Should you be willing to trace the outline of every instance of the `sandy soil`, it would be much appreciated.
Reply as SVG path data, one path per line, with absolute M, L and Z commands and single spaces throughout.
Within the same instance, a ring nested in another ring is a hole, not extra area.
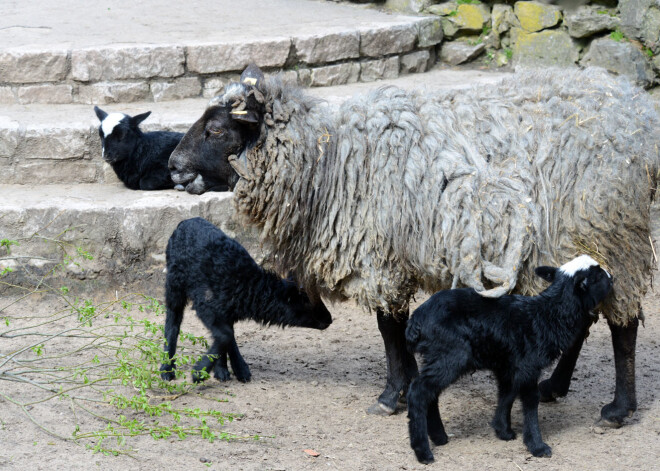
M 89 469 L 286 470 L 348 469 L 353 470 L 440 469 L 483 470 L 660 470 L 660 277 L 656 276 L 654 292 L 645 297 L 646 326 L 639 331 L 637 355 L 638 412 L 620 429 L 604 429 L 594 425 L 601 407 L 613 398 L 614 368 L 609 330 L 602 320 L 595 325 L 578 362 L 569 396 L 551 404 L 541 404 L 539 412 L 543 439 L 554 449 L 552 458 L 534 458 L 527 452 L 520 438 L 507 443 L 497 439 L 488 424 L 497 398 L 494 381 L 488 373 L 475 373 L 452 386 L 440 399 L 440 410 L 451 440 L 446 446 L 434 448 L 436 463 L 427 467 L 417 463 L 408 442 L 406 413 L 383 418 L 365 414 L 383 388 L 386 367 L 382 342 L 373 316 L 348 303 L 331 307 L 335 321 L 327 331 L 266 329 L 250 322 L 237 325 L 237 340 L 254 376 L 250 383 L 208 381 L 202 388 L 203 395 L 229 400 L 215 408 L 246 415 L 224 427 L 227 432 L 241 436 L 259 434 L 267 439 L 209 443 L 201 438 L 154 440 L 148 436 L 130 441 L 137 450 L 132 457 L 96 455 L 75 444 L 54 439 L 33 425 L 18 408 L 0 398 L 0 469 L 15 470 Z M 71 420 L 68 404 L 37 405 L 32 412 L 48 426 L 59 426 Z M 0 392 L 20 395 L 25 401 L 36 393 L 30 389 L 0 380 Z M 175 400 L 178 406 L 210 407 L 210 401 L 188 394 Z M 202 335 L 206 332 L 191 312 L 187 312 L 183 329 Z M 518 401 L 513 410 L 513 429 L 520 433 L 522 422 Z M 655 240 L 660 240 L 660 219 L 655 211 Z M 41 301 L 34 310 L 53 308 L 47 301 Z M 12 343 L 2 338 L 0 348 L 4 352 Z M 304 452 L 307 448 L 320 453 L 316 458 Z

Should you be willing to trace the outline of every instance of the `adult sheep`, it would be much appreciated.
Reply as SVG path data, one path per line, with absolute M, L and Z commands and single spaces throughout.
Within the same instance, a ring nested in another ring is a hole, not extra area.
M 212 148 L 215 158 L 229 161 L 240 178 L 233 193 L 237 212 L 249 223 L 257 226 L 282 267 L 298 267 L 298 278 L 330 300 L 354 299 L 364 308 L 375 310 L 387 357 L 387 385 L 370 412 L 394 413 L 400 395 L 418 373 L 414 357 L 406 351 L 404 334 L 410 299 L 419 287 L 429 292 L 462 286 L 472 287 L 486 296 L 499 296 L 509 291 L 535 295 L 543 289 L 533 270 L 540 265 L 554 265 L 587 251 L 617 279 L 616 287 L 603 304 L 603 311 L 612 332 L 617 382 L 614 401 L 601 409 L 602 418 L 616 425 L 636 409 L 634 358 L 638 323 L 642 316 L 640 301 L 649 285 L 653 256 L 650 241 L 650 206 L 658 179 L 660 121 L 647 95 L 623 78 L 615 78 L 601 69 L 528 71 L 516 74 L 498 84 L 430 93 L 387 87 L 347 100 L 337 113 L 293 84 L 285 84 L 277 77 L 266 79 L 256 66 L 248 66 L 238 83 L 230 83 L 221 95 L 213 99 L 201 119 L 192 126 L 170 158 L 170 167 L 194 175 L 201 145 Z M 551 378 L 539 384 L 544 401 L 566 394 L 584 335 L 564 354 Z

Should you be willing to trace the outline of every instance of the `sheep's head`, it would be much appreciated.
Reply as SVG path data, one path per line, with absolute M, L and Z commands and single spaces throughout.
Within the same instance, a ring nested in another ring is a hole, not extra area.
M 316 291 L 312 289 L 305 289 L 297 280 L 293 273 L 289 273 L 289 275 L 285 281 L 285 291 L 284 295 L 291 311 L 289 316 L 282 325 L 289 325 L 324 330 L 332 324 L 332 318 L 331 314 Z
M 139 124 L 147 118 L 151 113 L 150 111 L 132 117 L 122 113 L 107 113 L 95 105 L 94 110 L 100 122 L 99 130 L 102 146 L 102 156 L 105 161 L 112 164 L 128 158 L 132 155 L 136 145 L 142 133 L 139 128 Z
M 264 74 L 255 66 L 248 66 L 241 76 L 240 82 L 228 84 L 225 88 L 224 93 L 212 99 L 201 118 L 192 125 L 170 157 L 169 166 L 174 183 L 183 185 L 189 193 L 201 194 L 219 181 L 225 181 L 231 190 L 239 179 L 229 162 L 229 156 L 239 155 L 250 145 L 257 141 L 263 113 L 260 112 L 263 98 L 258 89 Z
M 547 281 L 554 283 L 557 281 L 564 283 L 565 289 L 571 289 L 574 294 L 579 298 L 584 310 L 589 311 L 595 308 L 609 293 L 613 286 L 613 277 L 594 260 L 594 259 L 587 255 L 582 255 L 557 268 L 544 266 L 536 268 L 536 274 Z

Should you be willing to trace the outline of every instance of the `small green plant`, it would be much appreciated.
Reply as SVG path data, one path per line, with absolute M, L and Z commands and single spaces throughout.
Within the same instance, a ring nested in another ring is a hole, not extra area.
M 654 53 L 653 53 L 652 49 L 651 49 L 647 47 L 643 47 L 643 51 L 647 56 L 650 60 L 651 59 L 654 57 Z
M 458 11 L 457 10 L 454 10 L 450 11 L 447 15 L 447 16 L 452 17 L 456 16 L 458 15 Z
M 455 2 L 459 5 L 466 4 L 481 4 L 481 1 L 479 0 L 458 0 Z
M 615 41 L 619 42 L 625 39 L 625 37 L 623 33 L 618 29 L 616 29 L 616 30 L 610 33 L 610 38 Z
M 4 248 L 5 249 L 7 254 L 10 254 L 10 247 L 13 245 L 19 245 L 17 241 L 4 238 L 6 239 L 0 239 L 0 248 Z
M 511 60 L 513 56 L 513 52 L 512 49 L 508 48 L 505 48 L 503 51 L 507 60 Z

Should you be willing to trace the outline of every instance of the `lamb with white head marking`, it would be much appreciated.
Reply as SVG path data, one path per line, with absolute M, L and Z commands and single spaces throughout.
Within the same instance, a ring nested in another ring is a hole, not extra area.
M 296 267 L 299 278 L 331 300 L 353 299 L 366 310 L 375 311 L 387 358 L 387 383 L 371 412 L 392 413 L 417 372 L 415 358 L 405 349 L 405 329 L 410 298 L 419 289 L 431 292 L 466 286 L 493 297 L 512 292 L 531 296 L 544 288 L 533 269 L 541 265 L 554 265 L 587 251 L 620 281 L 601 308 L 612 333 L 616 371 L 615 399 L 600 410 L 603 420 L 618 425 L 637 408 L 635 389 L 635 346 L 642 299 L 650 284 L 653 256 L 650 240 L 650 209 L 660 175 L 660 121 L 648 93 L 598 68 L 525 70 L 498 82 L 459 90 L 411 91 L 389 86 L 347 99 L 338 111 L 278 77 L 265 78 L 256 66 L 247 67 L 240 82 L 228 85 L 187 133 L 171 157 L 170 164 L 186 185 L 202 174 L 205 161 L 229 162 L 240 176 L 233 192 L 238 215 L 261 231 L 261 238 L 284 269 Z M 566 395 L 583 336 L 565 351 L 552 378 L 540 384 L 542 401 Z
M 150 111 L 132 117 L 123 113 L 107 113 L 95 105 L 94 110 L 100 122 L 99 130 L 102 146 L 102 158 L 111 165 L 117 176 L 128 188 L 135 190 L 157 190 L 174 188 L 176 184 L 172 180 L 168 166 L 169 157 L 180 141 L 184 134 L 176 132 L 160 131 L 143 133 L 138 126 L 152 113 Z
M 292 326 L 325 329 L 332 323 L 332 317 L 320 298 L 312 298 L 292 279 L 283 280 L 275 274 L 261 268 L 237 241 L 229 237 L 211 223 L 200 217 L 181 221 L 170 238 L 166 250 L 167 264 L 166 293 L 165 350 L 170 361 L 161 366 L 163 380 L 170 380 L 175 378 L 173 359 L 185 306 L 190 299 L 197 315 L 212 334 L 213 342 L 207 353 L 194 367 L 193 380 L 202 381 L 201 369 L 208 373 L 213 370 L 217 379 L 224 381 L 230 378 L 227 362 L 228 355 L 235 376 L 240 381 L 247 382 L 252 377 L 249 368 L 239 351 L 234 335 L 234 325 L 237 321 L 250 319 L 266 325 Z
M 441 392 L 460 377 L 476 370 L 487 369 L 493 371 L 498 383 L 498 404 L 492 424 L 497 436 L 504 440 L 513 440 L 516 436 L 511 427 L 511 407 L 516 397 L 520 396 L 524 413 L 523 440 L 529 451 L 535 456 L 551 456 L 551 448 L 542 441 L 538 420 L 539 394 L 537 384 L 541 371 L 555 360 L 563 350 L 571 346 L 592 321 L 592 310 L 605 298 L 612 288 L 612 277 L 588 255 L 583 255 L 558 268 L 538 267 L 535 273 L 552 284 L 538 296 L 505 295 L 498 298 L 485 298 L 471 288 L 448 290 L 437 292 L 415 310 L 408 323 L 406 337 L 410 351 L 421 353 L 423 364 L 419 376 L 413 380 L 407 393 L 410 441 L 418 460 L 424 464 L 434 461 L 427 436 L 437 445 L 445 445 L 448 440 L 438 409 L 438 398 Z

